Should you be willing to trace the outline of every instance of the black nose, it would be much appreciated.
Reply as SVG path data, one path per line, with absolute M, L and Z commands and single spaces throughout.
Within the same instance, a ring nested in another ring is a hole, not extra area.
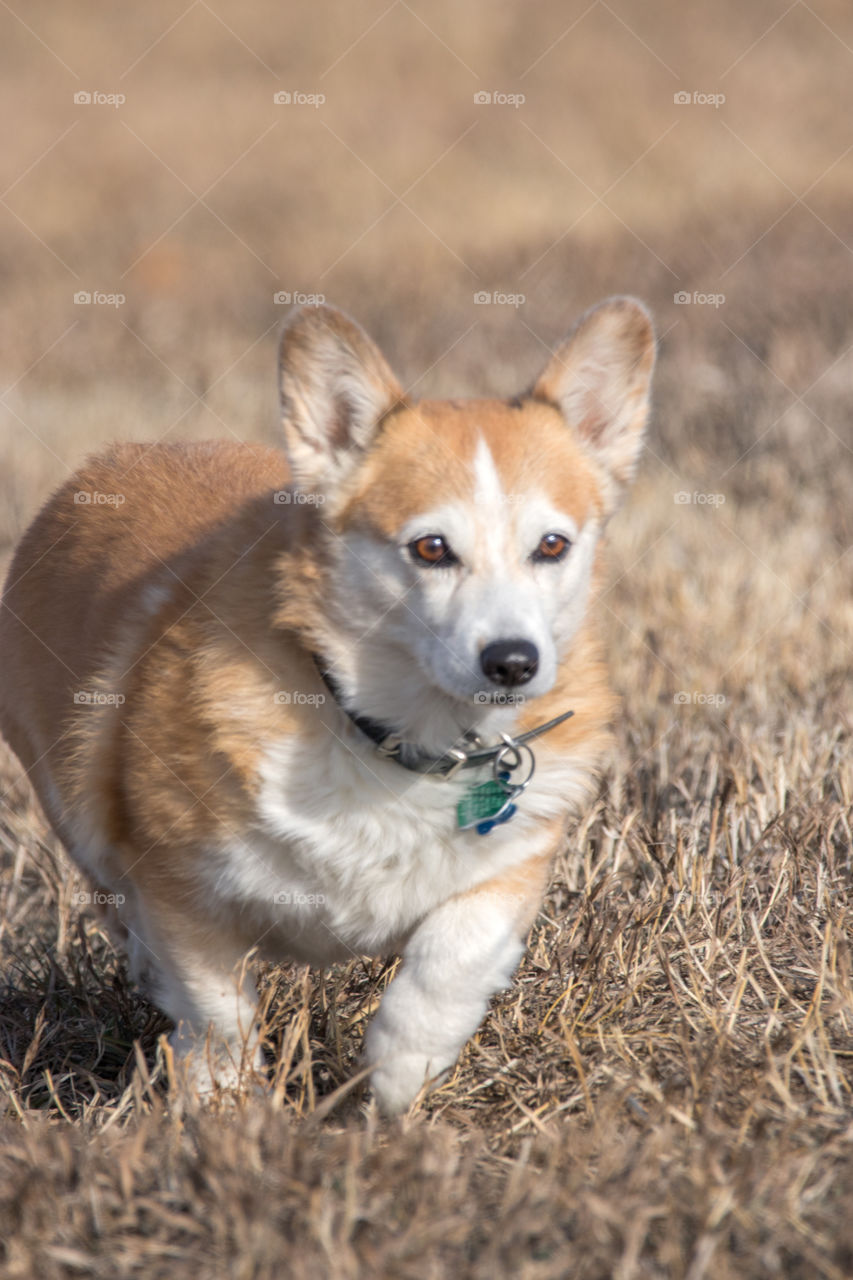
M 486 646 L 481 653 L 481 664 L 483 672 L 493 683 L 502 686 L 514 686 L 526 683 L 534 677 L 538 669 L 539 655 L 536 646 L 527 640 L 513 639 L 504 641 L 496 641 Z

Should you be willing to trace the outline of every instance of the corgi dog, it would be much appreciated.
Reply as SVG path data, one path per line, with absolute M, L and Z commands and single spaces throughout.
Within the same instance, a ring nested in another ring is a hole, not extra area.
M 323 966 L 359 955 L 403 955 L 366 1034 L 365 1055 L 374 1096 L 387 1114 L 405 1111 L 427 1083 L 444 1078 L 496 992 L 511 981 L 571 816 L 588 797 L 609 744 L 614 708 L 590 603 L 600 579 L 598 540 L 634 474 L 647 419 L 655 346 L 650 316 L 637 300 L 618 296 L 585 313 L 528 392 L 510 400 L 408 400 L 378 349 L 352 320 L 326 305 L 298 310 L 287 321 L 279 347 L 283 450 L 237 443 L 118 444 L 87 463 L 51 497 L 22 539 L 8 576 L 0 622 L 0 722 L 62 844 L 112 910 L 135 976 L 176 1024 L 171 1043 L 200 1086 L 233 1085 L 245 1061 L 261 1062 L 254 981 L 247 953 Z

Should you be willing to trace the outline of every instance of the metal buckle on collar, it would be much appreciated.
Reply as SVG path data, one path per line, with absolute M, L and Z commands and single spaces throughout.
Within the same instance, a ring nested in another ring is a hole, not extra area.
M 469 766 L 472 753 L 483 748 L 482 738 L 475 731 L 469 731 L 464 734 L 465 747 L 456 746 L 449 748 L 441 759 L 442 767 L 433 771 L 438 778 L 443 781 L 448 781 L 454 778 L 461 769 Z M 449 760 L 450 762 L 445 768 L 443 762 Z
M 446 753 L 446 757 L 452 758 L 453 762 L 447 769 L 442 769 L 438 775 L 442 781 L 448 781 L 455 777 L 460 770 L 465 767 L 468 761 L 468 753 L 460 748 L 452 748 Z

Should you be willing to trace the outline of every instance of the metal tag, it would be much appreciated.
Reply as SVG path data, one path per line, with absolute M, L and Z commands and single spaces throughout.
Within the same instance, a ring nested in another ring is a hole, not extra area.
M 529 784 L 535 770 L 535 758 L 530 747 L 517 742 L 505 735 L 505 746 L 494 759 L 492 779 L 469 788 L 463 795 L 457 806 L 457 825 L 460 830 L 475 829 L 479 835 L 488 835 L 495 826 L 510 820 L 517 811 L 515 801 Z M 517 782 L 511 782 L 511 774 L 522 765 L 525 753 L 529 759 L 529 769 L 526 777 Z
M 492 779 L 468 789 L 462 797 L 457 806 L 457 825 L 460 830 L 476 829 L 480 835 L 487 834 L 495 825 L 509 820 L 517 809 L 513 802 L 520 789 L 510 786 L 508 790 L 504 784 L 509 778 L 509 774 L 504 771 L 499 780 Z

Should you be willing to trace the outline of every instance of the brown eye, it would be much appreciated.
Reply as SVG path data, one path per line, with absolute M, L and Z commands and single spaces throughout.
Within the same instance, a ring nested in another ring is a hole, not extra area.
M 409 550 L 414 560 L 423 565 L 432 567 L 437 566 L 448 566 L 458 563 L 457 559 L 444 538 L 439 535 L 428 535 L 415 540 L 409 544 Z
M 544 535 L 532 557 L 535 562 L 552 561 L 558 561 L 564 558 L 571 546 L 569 539 L 562 535 L 555 533 L 549 533 Z

